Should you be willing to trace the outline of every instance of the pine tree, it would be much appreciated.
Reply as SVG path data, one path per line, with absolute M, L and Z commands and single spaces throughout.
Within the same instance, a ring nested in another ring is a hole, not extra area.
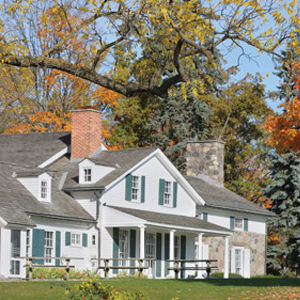
M 268 246 L 267 257 L 267 267 L 269 272 L 276 273 L 283 273 L 287 270 L 296 271 L 298 277 L 300 274 L 300 190 L 300 160 L 297 153 L 290 152 L 282 155 L 275 154 L 270 165 L 270 173 L 273 181 L 265 190 L 265 195 L 273 200 L 272 210 L 277 216 L 271 221 L 270 225 L 273 235 L 277 236 L 278 240 L 278 243 L 274 243 Z

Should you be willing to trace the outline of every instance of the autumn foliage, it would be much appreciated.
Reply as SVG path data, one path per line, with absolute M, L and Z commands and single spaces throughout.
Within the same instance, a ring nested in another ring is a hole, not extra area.
M 291 100 L 287 100 L 283 103 L 278 106 L 283 109 L 283 112 L 280 114 L 269 116 L 266 121 L 264 127 L 270 134 L 268 141 L 269 146 L 276 148 L 278 153 L 285 153 L 291 150 L 295 152 L 300 151 L 300 96 L 294 96 Z M 293 63 L 293 68 L 291 78 L 293 85 L 293 89 L 296 90 L 296 95 L 299 95 L 300 91 L 300 62 L 298 61 Z

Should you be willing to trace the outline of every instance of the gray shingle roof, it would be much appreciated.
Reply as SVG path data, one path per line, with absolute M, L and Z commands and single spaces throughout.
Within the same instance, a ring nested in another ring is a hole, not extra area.
M 273 216 L 274 214 L 266 209 L 257 204 L 253 203 L 225 188 L 218 185 L 215 185 L 197 177 L 189 176 L 185 176 L 185 177 L 191 185 L 203 199 L 208 207 L 209 206 L 223 209 L 227 209 L 244 212 L 251 213 L 268 216 Z
M 58 172 L 55 175 L 52 180 L 51 202 L 40 202 L 19 182 L 17 178 L 12 176 L 15 171 L 18 175 L 18 171 L 21 169 L 17 165 L 5 163 L 0 163 L 0 216 L 7 222 L 11 224 L 21 224 L 29 226 L 34 225 L 33 221 L 27 216 L 32 215 L 38 215 L 57 218 L 68 219 L 72 219 L 80 221 L 94 222 L 93 217 L 89 214 L 72 198 L 58 188 L 62 173 Z M 25 168 L 21 168 L 23 173 Z
M 0 135 L 0 161 L 1 161 L 36 167 L 57 153 L 65 148 L 70 145 L 70 132 L 55 132 L 51 133 L 36 133 L 28 134 L 6 135 Z
M 69 173 L 65 182 L 63 189 L 90 188 L 104 188 L 119 177 L 124 174 L 133 167 L 139 162 L 145 158 L 153 152 L 158 149 L 154 147 L 146 147 L 142 148 L 138 148 L 121 150 L 109 151 L 103 151 L 94 157 L 90 158 L 89 159 L 98 165 L 109 166 L 114 166 L 115 169 L 97 182 L 92 185 L 83 184 L 85 185 L 80 185 L 78 181 L 79 175 L 78 176 L 79 171 L 78 166 L 73 168 Z
M 121 207 L 111 206 L 107 206 L 119 211 L 142 219 L 152 223 L 156 223 L 164 225 L 170 225 L 189 228 L 202 229 L 206 231 L 220 231 L 230 233 L 232 232 L 232 230 L 204 221 L 196 217 L 189 217 L 185 216 L 168 214 L 153 212 L 134 209 L 130 209 Z

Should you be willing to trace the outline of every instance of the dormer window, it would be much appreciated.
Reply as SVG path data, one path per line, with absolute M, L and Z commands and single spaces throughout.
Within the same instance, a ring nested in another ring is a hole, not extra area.
M 48 191 L 47 185 L 47 181 L 46 180 L 42 180 L 41 183 L 41 199 L 47 199 Z
M 38 197 L 40 201 L 46 201 L 50 202 L 51 200 L 51 176 L 50 176 L 46 173 L 44 173 L 40 175 L 38 180 L 39 182 L 39 193 Z
M 92 181 L 92 172 L 91 168 L 84 168 L 84 182 L 85 182 L 87 183 Z

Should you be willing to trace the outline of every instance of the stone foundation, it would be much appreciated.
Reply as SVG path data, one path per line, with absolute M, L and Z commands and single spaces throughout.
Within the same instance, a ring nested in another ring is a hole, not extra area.
M 250 249 L 250 276 L 261 275 L 265 274 L 266 270 L 266 235 L 242 231 L 235 231 L 229 240 L 229 271 L 230 273 L 231 259 L 231 248 L 234 246 L 238 246 L 243 247 L 246 249 Z M 203 244 L 209 244 L 209 259 L 218 259 L 218 272 L 224 272 L 224 245 L 225 237 L 203 237 Z

